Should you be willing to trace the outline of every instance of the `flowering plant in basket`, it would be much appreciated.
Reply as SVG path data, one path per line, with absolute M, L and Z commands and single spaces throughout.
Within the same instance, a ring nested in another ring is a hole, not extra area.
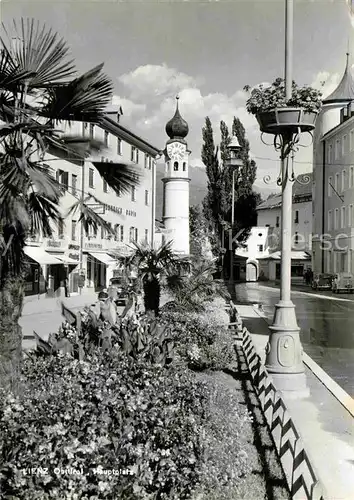
M 262 84 L 252 89 L 247 84 L 244 88 L 245 91 L 251 93 L 246 103 L 246 109 L 251 114 L 257 115 L 260 113 L 270 111 L 279 108 L 302 108 L 305 112 L 312 113 L 317 113 L 321 110 L 322 103 L 321 99 L 322 95 L 321 91 L 308 86 L 299 87 L 293 80 L 292 85 L 292 94 L 291 98 L 287 100 L 285 96 L 285 83 L 283 78 L 277 78 L 269 87 Z

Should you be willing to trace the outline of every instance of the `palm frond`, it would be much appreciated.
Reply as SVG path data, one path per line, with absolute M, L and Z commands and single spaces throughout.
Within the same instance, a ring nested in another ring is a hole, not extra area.
M 85 232 L 89 232 L 90 227 L 96 232 L 100 227 L 110 234 L 114 234 L 114 231 L 110 223 L 103 219 L 100 215 L 96 213 L 94 209 L 86 203 L 93 197 L 89 196 L 85 198 L 84 203 L 81 204 L 80 200 L 74 203 L 70 208 L 67 215 L 72 215 L 76 213 L 80 212 L 79 222 L 82 222 Z
M 20 82 L 30 75 L 28 72 L 23 70 L 19 70 L 18 66 L 11 55 L 7 50 L 2 48 L 0 51 L 0 87 L 3 91 L 1 92 L 8 91 L 14 92 L 19 82 Z
M 101 176 L 114 191 L 118 194 L 128 194 L 133 186 L 139 186 L 141 177 L 139 170 L 133 165 L 114 162 L 100 162 L 93 161 L 91 162 L 98 171 Z
M 12 33 L 8 32 L 4 24 L 1 25 L 7 38 L 0 37 L 5 54 L 8 54 L 13 62 L 19 75 L 22 73 L 24 76 L 20 79 L 30 87 L 34 87 L 38 88 L 47 86 L 71 77 L 75 72 L 75 67 L 72 60 L 67 60 L 69 49 L 64 40 L 58 38 L 58 34 L 47 28 L 45 24 L 41 25 L 33 19 L 26 19 L 21 18 L 20 26 L 13 20 Z M 15 39 L 17 43 L 13 43 Z
M 99 120 L 108 104 L 110 104 L 113 91 L 113 84 L 109 77 L 101 73 L 103 63 L 69 83 L 53 86 L 47 89 L 47 103 L 40 111 L 41 115 L 55 120 L 82 121 L 93 122 Z
M 35 192 L 31 192 L 28 197 L 26 204 L 30 218 L 30 232 L 37 234 L 43 234 L 44 237 L 48 237 L 52 235 L 52 229 L 51 222 L 57 223 L 61 218 L 58 206 L 51 200 L 41 193 Z

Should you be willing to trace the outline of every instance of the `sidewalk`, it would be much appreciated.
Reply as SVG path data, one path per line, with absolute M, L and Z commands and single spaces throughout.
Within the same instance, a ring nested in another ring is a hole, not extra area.
M 24 305 L 23 311 L 19 323 L 22 328 L 23 336 L 32 336 L 34 331 L 46 341 L 50 333 L 57 332 L 63 321 L 63 317 L 61 314 L 61 302 L 70 309 L 74 311 L 81 309 L 86 305 L 96 302 L 97 298 L 97 294 L 93 292 L 89 292 L 82 295 L 68 297 L 52 298 L 36 300 L 27 300 Z M 28 341 L 24 338 L 23 344 L 24 350 L 33 346 L 33 341 Z
M 303 439 L 305 447 L 327 493 L 325 500 L 354 500 L 354 436 L 353 399 L 340 388 L 333 380 L 329 378 L 311 358 L 304 354 L 305 372 L 310 393 L 310 397 L 305 399 L 290 399 L 283 393 L 286 404 L 295 424 Z M 267 322 L 253 306 L 237 305 L 237 309 L 243 320 L 244 325 L 250 332 L 257 351 L 264 363 L 265 357 L 265 348 L 269 331 Z M 343 392 L 347 396 L 345 408 L 339 400 L 343 398 Z

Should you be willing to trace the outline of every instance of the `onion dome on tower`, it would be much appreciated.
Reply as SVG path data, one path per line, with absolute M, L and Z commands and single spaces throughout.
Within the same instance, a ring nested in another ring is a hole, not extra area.
M 323 100 L 323 105 L 329 104 L 350 102 L 354 100 L 354 83 L 353 76 L 349 59 L 351 54 L 346 53 L 347 58 L 345 71 L 343 76 L 338 86 L 328 97 Z
M 168 121 L 165 128 L 167 135 L 172 139 L 184 139 L 187 135 L 189 131 L 188 123 L 182 118 L 179 112 L 178 101 L 180 96 L 177 96 L 176 99 L 177 103 L 176 106 L 176 110 L 175 114 L 172 119 Z

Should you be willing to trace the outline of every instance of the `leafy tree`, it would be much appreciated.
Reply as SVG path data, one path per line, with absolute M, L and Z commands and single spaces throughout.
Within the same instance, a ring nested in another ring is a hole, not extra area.
M 191 253 L 197 257 L 201 258 L 204 249 L 208 238 L 208 225 L 205 217 L 203 211 L 203 207 L 200 205 L 190 206 L 189 215 L 190 243 Z
M 46 237 L 51 236 L 54 224 L 60 220 L 59 203 L 64 191 L 53 175 L 47 153 L 80 164 L 93 153 L 97 154 L 103 147 L 103 143 L 84 137 L 67 136 L 60 129 L 60 125 L 78 121 L 98 123 L 111 99 L 113 86 L 111 81 L 102 71 L 103 63 L 80 76 L 75 76 L 76 70 L 72 60 L 68 59 L 68 46 L 58 35 L 35 21 L 21 19 L 20 23 L 13 22 L 13 33 L 2 26 L 4 35 L 0 37 L 0 250 L 0 309 L 2 320 L 0 331 L 0 385 L 14 387 L 20 371 L 22 355 L 21 347 L 22 341 L 18 320 L 21 315 L 24 295 L 23 278 L 25 273 L 23 248 L 29 234 L 39 233 Z M 109 173 L 106 165 L 95 162 L 96 169 L 112 188 L 126 190 L 128 185 L 138 183 L 132 169 L 125 165 L 111 163 Z M 104 221 L 87 208 L 82 218 L 88 224 L 100 224 Z
M 221 244 L 222 226 L 225 230 L 225 239 L 224 246 L 229 249 L 228 228 L 230 228 L 232 207 L 232 172 L 233 167 L 229 166 L 229 152 L 227 148 L 231 140 L 228 128 L 223 120 L 220 124 L 221 139 L 220 148 L 220 162 L 211 156 L 211 150 L 215 151 L 212 126 L 209 118 L 206 118 L 206 124 L 203 130 L 204 143 L 202 149 L 202 159 L 205 164 L 208 178 L 208 193 L 203 203 L 204 212 L 207 217 L 213 216 L 214 225 L 218 227 L 217 234 Z M 256 164 L 249 156 L 250 147 L 245 135 L 245 130 L 240 120 L 234 116 L 232 128 L 232 134 L 237 136 L 241 148 L 240 157 L 244 163 L 236 176 L 235 189 L 235 214 L 233 234 L 237 233 L 240 229 L 245 229 L 239 240 L 247 238 L 250 227 L 256 224 L 256 207 L 260 200 L 259 194 L 255 193 L 252 188 L 256 175 Z

